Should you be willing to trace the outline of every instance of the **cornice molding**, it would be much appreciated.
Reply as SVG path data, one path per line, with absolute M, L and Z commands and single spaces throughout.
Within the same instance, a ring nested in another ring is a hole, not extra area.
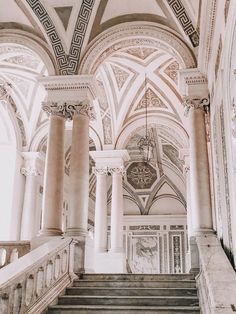
M 199 98 L 208 98 L 208 82 L 206 76 L 201 73 L 197 68 L 193 69 L 188 69 L 180 70 L 179 73 L 179 79 L 180 77 L 179 84 L 179 88 L 181 93 L 185 98 L 186 96 L 198 99 Z
M 68 76 L 57 76 L 39 77 L 38 80 L 44 87 L 47 92 L 48 92 L 50 98 L 50 93 L 63 92 L 66 94 L 73 92 L 71 91 L 75 91 L 82 95 L 83 98 L 85 94 L 90 99 L 95 99 L 96 97 L 96 88 L 94 84 L 93 76 L 91 75 L 72 75 Z M 78 96 L 76 93 L 76 97 Z
M 207 74 L 208 70 L 209 61 L 212 53 L 212 41 L 214 34 L 215 23 L 216 15 L 217 0 L 204 0 L 203 2 L 202 0 L 201 11 L 200 32 L 200 37 L 198 59 L 198 66 L 201 71 L 203 74 Z

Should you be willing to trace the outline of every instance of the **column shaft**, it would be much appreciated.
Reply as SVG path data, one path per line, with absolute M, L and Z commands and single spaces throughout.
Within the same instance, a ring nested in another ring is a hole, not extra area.
M 207 232 L 212 231 L 213 226 L 211 205 L 210 192 L 210 188 L 209 165 L 208 160 L 207 147 L 204 110 L 200 107 L 190 108 L 190 156 L 191 200 L 191 211 L 193 232 L 196 234 L 203 232 Z
M 27 177 L 26 178 L 25 186 L 24 201 L 22 218 L 21 231 L 21 240 L 31 240 L 35 235 L 36 237 L 35 224 L 36 207 L 37 191 L 37 176 L 33 174 L 29 174 L 25 176 Z
M 89 117 L 85 114 L 79 114 L 75 113 L 73 119 L 72 143 L 71 150 L 70 182 L 70 202 L 69 207 L 68 220 L 67 235 L 72 236 L 86 236 L 87 232 L 88 210 L 89 188 Z
M 122 175 L 123 174 L 118 171 L 114 171 L 112 174 L 112 192 L 111 213 L 111 252 L 123 252 L 123 196 L 122 179 Z
M 46 162 L 44 182 L 43 207 L 42 227 L 41 234 L 46 236 L 55 235 L 61 235 L 62 233 L 61 226 L 62 228 L 62 216 L 63 198 L 63 194 L 64 186 L 63 188 L 64 178 L 64 137 L 65 119 L 59 115 L 51 114 L 50 118 L 49 127 Z
M 107 250 L 107 192 L 106 173 L 102 173 L 102 169 L 100 174 L 98 169 L 96 187 L 96 197 L 95 218 L 95 251 L 98 252 L 106 252 Z

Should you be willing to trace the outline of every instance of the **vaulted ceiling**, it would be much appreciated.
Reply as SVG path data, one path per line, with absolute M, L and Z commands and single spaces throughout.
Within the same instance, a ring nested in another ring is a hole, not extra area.
M 178 86 L 178 70 L 186 67 L 194 67 L 199 43 L 199 12 L 200 0 L 49 0 L 1 0 L 0 21 L 0 82 L 8 82 L 11 86 L 14 108 L 10 110 L 15 112 L 17 128 L 21 133 L 23 150 L 34 149 L 45 150 L 48 119 L 41 109 L 41 104 L 46 94 L 37 81 L 37 76 L 58 74 L 65 75 L 89 74 L 85 65 L 89 51 L 99 46 L 93 57 L 92 73 L 97 94 L 94 102 L 97 118 L 91 125 L 90 136 L 93 140 L 97 149 L 118 149 L 127 148 L 131 156 L 130 166 L 132 171 L 132 162 L 141 162 L 136 145 L 139 138 L 144 134 L 145 122 L 145 107 L 147 102 L 148 112 L 148 127 L 155 142 L 155 152 L 151 163 L 157 174 L 155 182 L 159 181 L 161 177 L 172 178 L 172 187 L 183 183 L 183 166 L 178 156 L 179 150 L 188 146 L 188 123 L 186 119 Z M 128 191 L 135 190 L 135 185 L 127 177 L 126 184 Z M 31 43 L 28 47 L 24 46 L 24 36 L 30 39 Z M 146 191 L 154 202 L 156 196 Z M 37 51 L 33 41 L 41 47 Z M 40 49 L 46 51 L 47 59 Z M 151 33 L 148 28 L 157 28 Z M 141 196 L 136 201 L 144 202 Z M 130 26 L 132 34 L 127 34 Z M 71 130 L 71 125 L 67 124 L 67 129 Z M 183 193 L 180 187 L 179 198 Z M 106 44 L 98 46 L 104 40 Z M 17 40 L 12 39 L 17 36 Z

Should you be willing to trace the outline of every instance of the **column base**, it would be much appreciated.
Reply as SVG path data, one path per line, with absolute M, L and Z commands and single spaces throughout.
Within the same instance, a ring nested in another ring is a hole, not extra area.
M 197 245 L 196 241 L 196 237 L 192 236 L 189 239 L 189 250 L 187 253 L 187 264 L 186 271 L 189 273 L 198 273 L 200 268 L 199 258 L 199 254 Z
M 46 243 L 51 240 L 56 238 L 61 239 L 63 239 L 63 237 L 59 236 L 53 236 L 55 237 L 48 236 L 44 236 L 40 235 L 42 236 L 37 236 L 33 238 L 30 242 L 31 246 L 31 250 L 35 249 L 40 246 Z
M 72 237 L 86 237 L 87 235 L 87 230 L 80 228 L 68 228 L 65 233 L 65 236 Z
M 53 228 L 46 228 L 48 229 L 43 229 L 39 231 L 38 236 L 41 237 L 41 236 L 44 237 L 57 236 L 61 236 L 63 233 L 61 229 Z
M 203 228 L 201 229 L 197 229 L 192 231 L 192 236 L 194 237 L 198 236 L 202 236 L 212 234 L 212 235 L 216 233 L 215 232 L 213 229 Z

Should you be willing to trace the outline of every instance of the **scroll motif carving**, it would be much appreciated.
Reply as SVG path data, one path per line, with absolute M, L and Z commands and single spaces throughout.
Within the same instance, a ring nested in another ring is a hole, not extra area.
M 96 175 L 100 175 L 98 174 L 103 175 L 103 174 L 106 175 L 108 174 L 108 167 L 99 167 L 101 168 L 97 167 L 93 167 L 93 173 Z
M 56 115 L 63 117 L 68 120 L 72 120 L 73 119 L 73 115 L 76 113 L 88 116 L 91 120 L 95 119 L 95 114 L 93 110 L 93 107 L 88 103 L 90 102 L 84 101 L 80 102 L 78 101 L 56 102 L 51 101 L 47 102 L 43 102 L 42 109 L 49 114 Z
M 34 167 L 22 167 L 21 170 L 21 174 L 25 175 L 26 176 L 37 176 L 41 175 L 40 171 Z
M 122 176 L 126 174 L 126 171 L 123 166 L 119 166 L 121 167 L 108 167 L 108 172 L 111 174 L 121 174 Z
M 191 108 L 194 109 L 201 109 L 206 110 L 206 109 L 209 105 L 209 98 L 207 97 L 199 97 L 195 96 L 197 97 L 185 97 L 184 99 L 184 103 L 183 103 L 185 107 L 185 116 L 187 116 Z

